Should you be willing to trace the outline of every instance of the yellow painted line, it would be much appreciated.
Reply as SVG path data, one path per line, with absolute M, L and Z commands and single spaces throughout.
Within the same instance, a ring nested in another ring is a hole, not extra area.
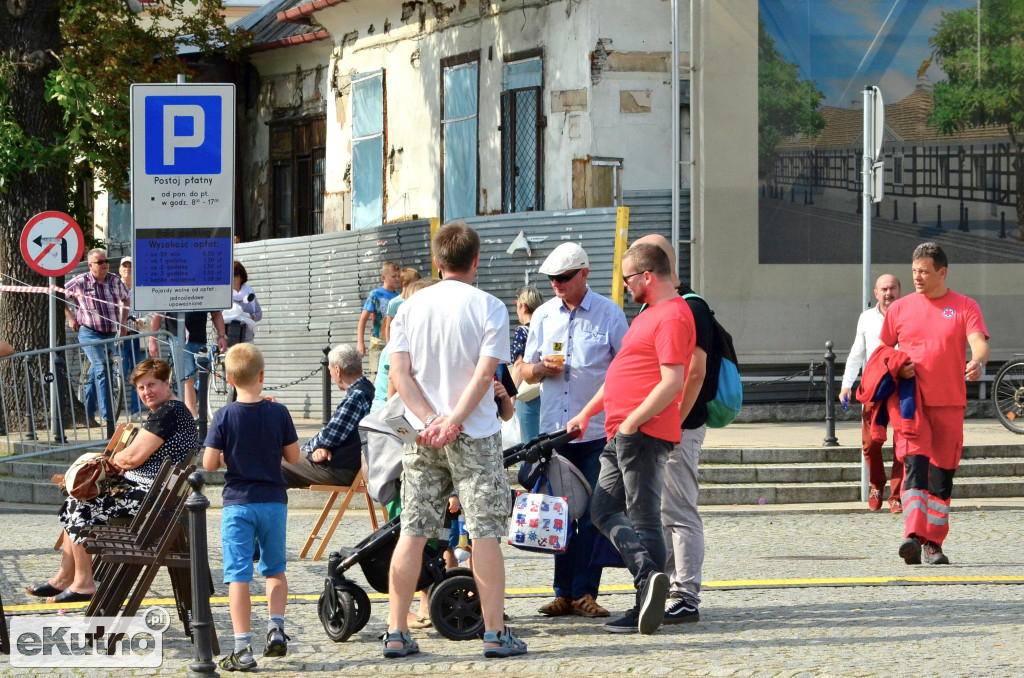
M 960 576 L 947 576 L 865 577 L 835 578 L 798 578 L 772 579 L 718 580 L 702 582 L 702 590 L 762 589 L 808 587 L 857 586 L 899 585 L 904 584 L 929 585 L 1005 584 L 1024 584 L 1024 575 Z M 43 603 L 5 606 L 5 612 L 33 612 L 86 609 L 88 602 L 67 604 L 51 604 Z M 521 597 L 553 595 L 552 587 L 506 588 L 506 595 Z M 165 605 L 174 606 L 174 598 L 150 598 L 143 601 L 141 608 Z M 605 594 L 634 593 L 633 586 L 603 586 L 599 589 Z M 307 602 L 318 601 L 320 592 L 312 594 L 295 594 L 287 596 L 289 600 Z M 368 592 L 368 597 L 373 601 L 387 601 L 387 595 L 375 592 Z M 210 604 L 228 604 L 228 597 L 217 596 L 210 599 Z M 266 602 L 266 596 L 253 596 L 251 600 L 255 603 Z

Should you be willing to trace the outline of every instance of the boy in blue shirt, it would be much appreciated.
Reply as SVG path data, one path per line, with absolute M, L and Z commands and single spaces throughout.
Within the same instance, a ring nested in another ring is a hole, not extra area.
M 234 635 L 234 651 L 220 661 L 220 668 L 230 671 L 253 671 L 257 665 L 251 650 L 251 609 L 250 588 L 253 572 L 254 539 L 258 539 L 261 549 L 258 571 L 265 577 L 269 612 L 267 641 L 263 656 L 273 657 L 286 655 L 288 637 L 284 632 L 284 615 L 288 588 L 285 573 L 285 534 L 287 514 L 287 493 L 281 470 L 282 459 L 294 464 L 299 458 L 299 447 L 295 428 L 287 408 L 260 395 L 264 379 L 264 359 L 259 349 L 249 342 L 231 347 L 225 358 L 227 380 L 237 391 L 237 401 L 224 406 L 215 414 L 205 441 L 204 468 L 212 472 L 226 465 L 222 520 L 222 539 L 225 583 L 229 585 L 229 603 Z

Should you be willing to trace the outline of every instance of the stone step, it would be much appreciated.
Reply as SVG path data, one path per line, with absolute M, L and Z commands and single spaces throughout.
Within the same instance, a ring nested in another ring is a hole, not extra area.
M 786 483 L 859 482 L 861 477 L 861 466 L 860 462 L 846 463 L 770 464 L 742 465 L 738 464 L 706 464 L 701 462 L 698 468 L 699 481 L 702 485 L 708 483 L 728 483 L 732 484 L 751 483 L 771 484 Z M 1024 478 L 1024 459 L 986 459 L 963 459 L 956 474 L 956 479 L 968 477 L 995 477 L 999 478 L 1018 477 Z
M 698 497 L 698 505 L 738 505 L 852 502 L 860 501 L 860 482 L 832 482 L 828 483 L 789 483 L 770 485 L 709 483 L 701 485 Z M 954 498 L 1024 497 L 1024 478 L 957 478 L 954 482 Z
M 815 447 L 793 448 L 713 448 L 705 447 L 701 452 L 700 463 L 729 464 L 759 464 L 830 463 L 859 462 L 863 454 L 859 447 Z M 965 446 L 962 455 L 963 459 L 1007 457 L 1011 458 L 1024 459 L 1024 442 L 1020 444 L 1002 444 Z M 892 448 L 888 445 L 882 449 L 883 458 L 888 464 L 892 459 Z

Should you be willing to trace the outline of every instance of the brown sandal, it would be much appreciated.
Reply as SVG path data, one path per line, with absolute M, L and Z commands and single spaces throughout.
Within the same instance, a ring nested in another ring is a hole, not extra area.
M 598 604 L 590 593 L 572 603 L 573 608 L 572 613 L 577 616 L 590 617 L 606 617 L 610 616 L 610 612 Z
M 537 610 L 540 614 L 552 617 L 568 615 L 572 613 L 573 609 L 572 601 L 568 598 L 564 597 L 556 597 L 552 602 L 545 605 Z

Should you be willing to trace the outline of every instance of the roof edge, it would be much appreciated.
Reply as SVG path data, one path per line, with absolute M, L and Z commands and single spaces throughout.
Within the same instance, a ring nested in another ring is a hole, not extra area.
M 322 29 L 313 33 L 309 33 L 287 37 L 275 41 L 254 46 L 251 50 L 253 52 L 262 52 L 296 45 L 309 43 L 327 39 L 330 37 L 327 30 Z
M 308 17 L 314 13 L 321 10 L 350 0 L 312 0 L 314 1 L 277 13 L 277 20 L 284 22 L 292 22 L 305 23 L 309 21 Z

